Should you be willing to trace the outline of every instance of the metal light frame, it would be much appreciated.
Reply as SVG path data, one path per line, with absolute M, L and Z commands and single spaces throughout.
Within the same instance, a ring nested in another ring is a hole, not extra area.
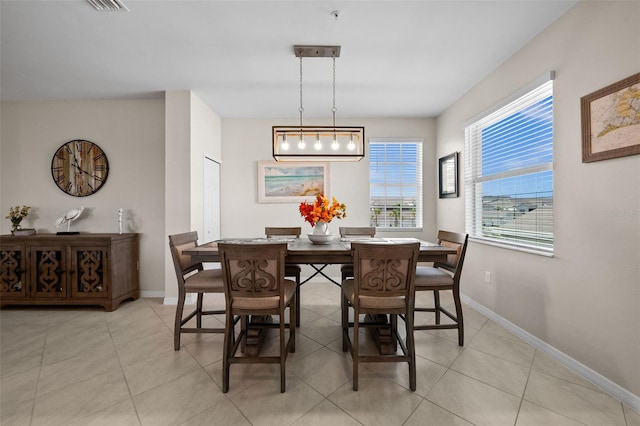
M 337 110 L 335 106 L 335 60 L 340 54 L 340 46 L 303 46 L 295 45 L 294 50 L 296 57 L 300 58 L 300 126 L 272 126 L 272 153 L 275 161 L 359 161 L 365 156 L 364 141 L 364 126 L 335 126 L 335 114 Z M 303 113 L 302 90 L 303 86 L 302 73 L 302 57 L 329 57 L 333 59 L 333 105 L 332 109 L 333 121 L 333 126 L 306 126 L 302 124 Z
M 364 156 L 364 127 L 346 126 L 273 126 L 273 156 L 276 161 L 360 161 Z M 318 149 L 316 144 L 319 139 L 322 146 Z M 333 148 L 335 139 L 338 143 L 338 148 Z M 304 146 L 300 148 L 300 140 L 304 141 Z

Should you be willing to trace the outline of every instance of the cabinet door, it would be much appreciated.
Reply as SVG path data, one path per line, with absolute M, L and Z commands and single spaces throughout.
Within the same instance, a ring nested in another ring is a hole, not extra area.
M 3 246 L 0 249 L 0 297 L 17 298 L 25 298 L 27 295 L 26 285 L 25 254 L 25 248 L 22 246 Z
M 30 280 L 32 288 L 30 289 L 31 295 L 35 297 L 52 298 L 67 298 L 67 290 L 68 266 L 66 257 L 67 253 L 66 248 L 62 247 L 51 247 L 39 246 L 30 248 L 30 268 L 31 276 Z
M 108 250 L 104 247 L 71 247 L 72 264 L 71 285 L 71 294 L 73 298 L 92 297 L 106 297 L 108 294 L 108 262 L 107 258 Z

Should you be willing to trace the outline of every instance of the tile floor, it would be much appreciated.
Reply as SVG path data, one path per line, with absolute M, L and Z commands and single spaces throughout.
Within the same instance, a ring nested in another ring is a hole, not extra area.
M 126 302 L 115 312 L 107 313 L 98 308 L 6 308 L 0 312 L 0 425 L 13 425 L 328 425 L 569 425 L 640 425 L 640 415 L 470 308 L 465 308 L 466 336 L 464 349 L 456 345 L 456 331 L 416 331 L 418 382 L 417 392 L 409 392 L 407 364 L 368 364 L 361 369 L 359 392 L 351 391 L 352 361 L 341 351 L 339 288 L 325 282 L 311 282 L 302 287 L 302 324 L 297 337 L 297 351 L 288 358 L 286 393 L 280 394 L 277 365 L 232 365 L 229 394 L 220 391 L 222 335 L 183 335 L 181 351 L 173 351 L 172 329 L 175 306 L 164 306 L 158 298 Z M 265 346 L 264 353 L 276 352 L 274 331 Z M 371 340 L 363 333 L 363 346 L 371 350 Z M 219 306 L 222 299 L 212 298 L 206 303 Z M 431 297 L 419 294 L 419 300 Z

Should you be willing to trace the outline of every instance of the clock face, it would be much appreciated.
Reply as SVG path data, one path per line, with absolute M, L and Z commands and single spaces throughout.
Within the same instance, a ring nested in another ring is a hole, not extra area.
M 70 195 L 80 197 L 91 195 L 99 190 L 107 180 L 109 169 L 108 161 L 106 156 L 102 149 L 97 145 L 87 140 L 73 140 L 62 145 L 56 152 L 53 157 L 51 165 L 51 170 L 53 179 L 56 184 L 61 190 Z

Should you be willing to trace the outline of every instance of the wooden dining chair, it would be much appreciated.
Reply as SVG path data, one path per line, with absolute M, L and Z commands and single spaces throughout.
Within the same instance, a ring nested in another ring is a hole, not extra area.
M 464 346 L 464 327 L 463 314 L 460 296 L 460 279 L 468 242 L 468 235 L 440 230 L 438 234 L 438 243 L 445 247 L 456 249 L 456 254 L 448 255 L 447 262 L 434 262 L 433 267 L 423 266 L 418 266 L 416 270 L 416 278 L 415 282 L 416 292 L 425 291 L 433 291 L 434 307 L 426 307 L 416 306 L 414 311 L 423 312 L 435 312 L 435 324 L 414 325 L 414 330 L 451 329 L 457 329 L 459 346 Z M 441 305 L 440 291 L 451 291 L 453 298 L 456 312 L 455 316 Z M 453 324 L 441 324 L 441 313 L 452 319 Z
M 301 275 L 301 266 L 297 264 L 285 263 L 285 277 L 290 277 L 295 279 L 296 285 L 296 326 L 300 326 L 300 297 Z M 300 238 L 301 232 L 301 227 L 265 227 L 265 234 L 268 239 L 276 239 L 279 237 L 291 237 Z
M 236 363 L 280 363 L 281 392 L 285 392 L 285 382 L 286 360 L 289 353 L 295 352 L 295 338 L 296 282 L 284 278 L 284 269 L 287 243 L 254 243 L 250 244 L 218 243 L 221 260 L 227 313 L 226 329 L 224 340 L 222 377 L 223 383 L 222 390 L 225 394 L 229 388 L 230 365 Z M 278 324 L 263 322 L 257 324 L 251 323 L 251 327 L 279 328 L 279 356 L 235 355 L 240 344 L 245 346 L 250 316 L 263 316 L 267 315 L 276 315 L 280 318 Z M 233 320 L 236 315 L 240 317 L 241 329 L 238 338 L 235 338 Z M 289 307 L 289 323 L 285 324 L 285 311 Z M 289 329 L 289 337 L 285 340 L 285 329 Z
M 183 250 L 196 247 L 198 238 L 196 231 L 169 236 L 169 244 L 177 279 L 178 289 L 178 296 L 174 327 L 174 350 L 180 350 L 180 333 L 224 333 L 225 328 L 202 328 L 202 315 L 224 315 L 226 309 L 203 311 L 203 296 L 207 293 L 223 293 L 224 289 L 221 269 L 204 269 L 202 263 L 192 261 L 191 256 L 182 254 Z M 197 294 L 196 308 L 183 318 L 184 306 L 187 292 Z M 195 315 L 196 319 L 196 327 L 184 327 Z
M 376 227 L 339 227 L 340 238 L 371 238 L 375 237 L 376 231 Z M 345 264 L 341 265 L 341 280 L 343 281 L 349 277 L 353 277 L 354 271 L 354 267 L 352 263 L 350 264 Z
M 416 372 L 415 349 L 413 330 L 413 321 L 415 290 L 415 272 L 420 246 L 420 242 L 399 244 L 351 242 L 354 261 L 354 277 L 346 279 L 342 284 L 341 306 L 342 310 L 343 351 L 350 351 L 353 361 L 353 390 L 358 391 L 358 371 L 360 362 L 405 362 L 409 363 L 410 388 L 413 392 L 416 388 Z M 359 327 L 380 327 L 380 322 L 367 322 L 367 316 L 361 322 L 360 314 L 381 315 L 390 315 L 390 326 L 391 338 L 401 347 L 402 355 L 395 354 L 361 355 L 359 351 Z M 397 326 L 397 315 L 404 315 L 406 331 L 406 344 L 398 333 Z M 353 308 L 353 323 L 349 323 L 348 307 Z M 350 338 L 349 329 L 353 325 L 353 342 Z

